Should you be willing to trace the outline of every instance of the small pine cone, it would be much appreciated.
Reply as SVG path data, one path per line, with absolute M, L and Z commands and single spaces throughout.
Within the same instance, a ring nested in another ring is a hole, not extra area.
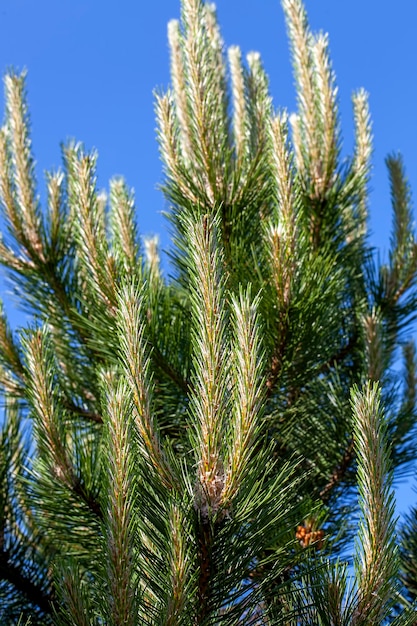
M 297 527 L 296 534 L 296 538 L 299 542 L 302 548 L 306 548 L 311 544 L 315 544 L 316 549 L 320 549 L 323 547 L 324 533 L 322 529 L 317 530 L 313 530 L 311 524 L 305 526 L 301 525 Z

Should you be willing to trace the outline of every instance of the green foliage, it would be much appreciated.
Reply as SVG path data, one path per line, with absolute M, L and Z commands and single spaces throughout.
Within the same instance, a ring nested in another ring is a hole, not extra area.
M 12 332 L 2 307 L 0 318 L 0 383 L 5 409 L 0 445 L 0 616 L 2 623 L 81 625 L 318 625 L 414 624 L 417 552 L 410 532 L 403 531 L 403 548 L 397 548 L 392 473 L 405 470 L 415 457 L 416 389 L 415 347 L 409 336 L 416 305 L 417 253 L 409 189 L 401 157 L 387 158 L 392 193 L 393 219 L 390 255 L 384 266 L 375 259 L 367 235 L 367 186 L 370 174 L 371 128 L 366 92 L 358 90 L 353 99 L 356 140 L 353 156 L 344 160 L 337 104 L 337 89 L 325 35 L 312 33 L 301 0 L 283 0 L 295 70 L 298 110 L 292 115 L 274 110 L 260 56 L 252 52 L 245 62 L 238 47 L 230 48 L 226 57 L 213 6 L 198 0 L 183 0 L 181 20 L 169 23 L 172 87 L 156 97 L 158 132 L 173 239 L 171 280 L 161 270 L 156 241 L 148 238 L 140 247 L 133 194 L 122 179 L 112 179 L 108 196 L 96 190 L 96 155 L 73 143 L 63 148 L 63 170 L 47 175 L 47 206 L 43 210 L 37 200 L 24 76 L 6 75 L 6 121 L 0 132 L 0 193 L 5 234 L 0 242 L 0 258 L 30 319 L 28 328 Z M 343 560 L 358 526 L 353 575 Z M 404 373 L 393 368 L 403 348 Z

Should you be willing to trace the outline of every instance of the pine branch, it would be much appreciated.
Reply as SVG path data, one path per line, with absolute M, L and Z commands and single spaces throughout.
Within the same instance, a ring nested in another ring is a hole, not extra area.
M 251 302 L 251 295 L 249 290 L 246 294 L 241 293 L 239 298 L 232 301 L 234 320 L 234 341 L 232 349 L 233 359 L 231 376 L 234 384 L 233 391 L 233 401 L 227 460 L 225 464 L 225 480 L 222 497 L 224 509 L 230 507 L 234 497 L 244 480 L 244 475 L 250 463 L 254 452 L 257 435 L 259 434 L 262 408 L 265 397 L 264 383 L 262 373 L 264 361 L 259 330 L 259 321 L 257 316 L 258 298 Z
M 248 129 L 251 127 L 248 119 L 246 91 L 245 84 L 245 78 L 242 65 L 242 57 L 240 49 L 237 46 L 229 47 L 228 56 L 231 75 L 231 85 L 233 100 L 233 123 L 234 137 L 235 153 L 238 169 L 243 168 L 250 149 L 248 140 L 249 136 Z
M 125 382 L 115 380 L 113 375 L 103 376 L 104 394 L 103 403 L 105 410 L 105 439 L 107 443 L 105 447 L 106 461 L 106 505 L 104 509 L 103 529 L 105 540 L 105 551 L 104 555 L 107 615 L 108 623 L 117 626 L 121 624 L 136 626 L 138 622 L 137 587 L 135 583 L 137 563 L 135 540 L 136 533 L 133 509 L 135 499 L 134 486 L 134 472 L 135 460 L 130 431 L 132 427 L 132 411 L 130 391 Z
M 9 206 L 9 214 L 13 221 L 19 225 L 23 236 L 22 241 L 31 256 L 38 260 L 44 260 L 44 243 L 41 230 L 40 209 L 35 193 L 36 182 L 34 175 L 34 163 L 31 151 L 31 143 L 29 133 L 29 122 L 25 90 L 25 77 L 23 73 L 21 76 L 11 73 L 5 76 L 5 84 L 7 115 L 7 127 L 8 139 L 10 143 L 12 184 L 16 203 L 14 207 Z M 10 199 L 10 192 L 5 196 Z
M 5 390 L 12 394 L 19 394 L 23 384 L 24 373 L 24 369 L 19 348 L 15 341 L 6 316 L 2 302 L 0 300 L 0 363 L 5 372 L 5 376 L 1 378 Z
M 348 244 L 360 243 L 367 234 L 368 204 L 368 189 L 371 173 L 371 160 L 373 145 L 372 126 L 369 108 L 368 95 L 364 89 L 360 89 L 352 95 L 355 129 L 355 144 L 353 158 L 340 190 L 342 205 L 344 205 L 343 218 L 346 230 L 346 240 Z
M 176 477 L 162 446 L 155 417 L 153 413 L 153 405 L 152 394 L 153 386 L 150 371 L 150 357 L 145 335 L 145 326 L 142 314 L 142 297 L 133 286 L 124 289 L 120 295 L 119 302 L 118 328 L 120 345 L 120 359 L 124 369 L 124 373 L 132 391 L 135 410 L 135 421 L 145 454 L 168 488 L 175 488 Z
M 36 417 L 38 444 L 53 474 L 69 486 L 76 484 L 77 480 L 74 469 L 64 442 L 65 438 L 62 423 L 60 419 L 60 408 L 55 386 L 54 373 L 52 369 L 54 362 L 51 348 L 46 333 L 39 331 L 34 333 L 25 344 L 28 372 L 28 387 L 31 403 Z
M 415 240 L 410 188 L 406 176 L 404 165 L 401 156 L 390 155 L 386 160 L 390 181 L 392 205 L 393 209 L 393 221 L 391 237 L 390 266 L 386 283 L 386 297 L 396 304 L 415 281 L 417 270 L 417 244 Z
M 189 261 L 191 272 L 191 292 L 193 323 L 193 334 L 195 371 L 193 385 L 194 392 L 191 401 L 192 411 L 196 419 L 197 475 L 196 508 L 202 519 L 207 521 L 216 516 L 221 504 L 221 495 L 224 484 L 224 469 L 221 454 L 222 423 L 227 409 L 227 355 L 225 322 L 224 281 L 221 268 L 222 262 L 220 249 L 216 240 L 218 224 L 214 219 L 206 216 L 196 221 L 188 220 L 186 227 L 189 240 Z
M 51 616 L 53 611 L 53 595 L 45 589 L 43 585 L 39 585 L 29 577 L 25 576 L 21 567 L 13 564 L 13 557 L 8 551 L 3 548 L 0 552 L 0 579 L 8 582 L 18 593 L 22 595 L 31 606 L 36 607 L 46 616 Z
M 87 581 L 83 581 L 79 568 L 74 564 L 63 563 L 55 565 L 55 577 L 62 582 L 58 587 L 59 599 L 56 609 L 57 615 L 56 614 L 58 626 L 90 626 L 98 624 L 98 619 L 93 617 L 93 612 L 86 590 Z
M 194 496 L 194 504 L 197 514 L 197 539 L 199 547 L 198 610 L 198 622 L 205 620 L 209 613 L 212 579 L 215 574 L 215 566 L 212 557 L 212 551 L 219 524 L 226 513 L 221 505 L 225 486 L 225 472 L 222 445 L 223 421 L 228 409 L 227 394 L 228 376 L 225 307 L 224 295 L 225 290 L 222 266 L 221 250 L 217 241 L 218 221 L 206 215 L 201 219 L 188 219 L 184 226 L 188 240 L 193 326 L 194 364 L 193 389 L 190 408 L 193 419 L 195 432 L 192 436 L 196 458 L 197 475 Z
M 133 192 L 128 190 L 127 186 L 123 179 L 115 178 L 110 181 L 110 211 L 109 218 L 112 252 L 116 259 L 116 262 L 120 264 L 126 275 L 136 275 L 140 266 L 137 226 L 135 219 L 135 210 Z
M 174 504 L 171 509 L 169 518 L 170 534 L 169 556 L 168 557 L 170 581 L 170 594 L 168 601 L 164 618 L 164 626 L 176 626 L 180 624 L 187 623 L 190 601 L 192 595 L 193 579 L 192 568 L 193 564 L 190 552 L 190 547 L 187 543 L 187 534 L 190 530 L 186 516 L 180 506 Z
M 64 413 L 57 387 L 57 375 L 56 366 L 49 338 L 45 332 L 37 331 L 25 341 L 24 345 L 26 353 L 28 370 L 26 380 L 30 404 L 34 412 L 36 426 L 37 446 L 49 472 L 56 481 L 67 488 L 84 502 L 96 517 L 100 518 L 102 514 L 100 505 L 94 496 L 86 488 L 77 472 L 70 454 L 68 448 L 63 418 Z
M 383 619 L 388 613 L 392 599 L 399 567 L 398 553 L 395 543 L 395 521 L 394 517 L 395 501 L 392 483 L 391 463 L 389 457 L 389 443 L 387 437 L 387 424 L 380 403 L 380 391 L 377 384 L 368 383 L 362 393 L 355 389 L 352 394 L 352 403 L 354 418 L 354 434 L 355 446 L 358 463 L 358 487 L 363 518 L 360 524 L 355 565 L 355 573 L 359 598 L 353 617 L 353 624 L 381 623 Z

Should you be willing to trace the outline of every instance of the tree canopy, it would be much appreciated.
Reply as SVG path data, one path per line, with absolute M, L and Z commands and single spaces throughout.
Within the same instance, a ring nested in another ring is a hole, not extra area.
M 6 120 L 0 131 L 0 191 L 3 219 L 0 260 L 30 321 L 27 327 L 12 331 L 3 307 L 0 320 L 0 383 L 5 413 L 0 436 L 0 616 L 3 623 L 77 625 L 354 625 L 415 623 L 416 551 L 411 517 L 397 540 L 392 473 L 404 471 L 416 456 L 416 354 L 411 332 L 416 308 L 417 246 L 414 233 L 410 191 L 401 156 L 387 156 L 393 214 L 389 262 L 382 264 L 369 242 L 367 219 L 372 137 L 367 95 L 362 89 L 353 95 L 355 146 L 351 157 L 343 157 L 335 77 L 329 56 L 327 35 L 311 32 L 302 0 L 282 0 L 293 58 L 298 108 L 292 114 L 274 108 L 260 55 L 251 52 L 245 60 L 237 46 L 225 50 L 213 5 L 197 0 L 181 0 L 181 20 L 170 21 L 171 87 L 156 96 L 156 116 L 172 240 L 170 277 L 164 276 L 155 239 L 139 240 L 133 193 L 122 178 L 111 179 L 107 194 L 96 188 L 96 155 L 75 142 L 63 147 L 63 169 L 47 174 L 47 203 L 42 208 L 37 194 L 24 75 L 10 72 L 5 76 Z M 355 534 L 352 571 L 344 561 Z

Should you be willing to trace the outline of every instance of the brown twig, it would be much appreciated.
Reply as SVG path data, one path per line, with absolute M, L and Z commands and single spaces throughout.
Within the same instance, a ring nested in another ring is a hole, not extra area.
M 185 379 L 169 364 L 159 349 L 155 344 L 152 344 L 152 356 L 153 356 L 157 366 L 187 395 L 191 392 L 191 386 L 189 381 Z
M 320 373 L 326 371 L 330 367 L 335 364 L 342 363 L 345 359 L 353 350 L 356 346 L 358 342 L 358 335 L 356 331 L 349 339 L 348 343 L 345 345 L 335 354 L 322 365 L 320 369 Z
M 282 364 L 286 346 L 286 342 L 288 326 L 288 319 L 287 315 L 283 315 L 281 321 L 281 330 L 278 341 L 272 356 L 271 363 L 268 374 L 266 384 L 267 389 L 265 397 L 270 398 L 274 390 L 276 384 L 282 371 Z
M 208 605 L 210 590 L 210 585 L 212 574 L 212 555 L 211 555 L 213 540 L 213 531 L 209 521 L 201 520 L 198 527 L 199 557 L 198 599 L 197 622 L 199 624 L 203 623 L 207 617 L 208 611 Z
M 95 499 L 91 492 L 87 491 L 86 489 L 79 480 L 72 485 L 72 489 L 75 494 L 85 503 L 89 510 L 93 513 L 95 517 L 102 521 L 103 518 L 103 513 L 99 501 Z
M 70 411 L 89 421 L 92 421 L 100 424 L 103 423 L 103 419 L 100 414 L 78 406 L 70 400 L 66 400 L 64 403 L 64 407 Z
M 45 615 L 52 615 L 52 599 L 50 594 L 43 588 L 25 575 L 23 575 L 21 569 L 11 563 L 12 556 L 7 551 L 3 550 L 0 554 L 0 579 L 8 582 L 34 606 L 37 606 Z
M 348 445 L 344 452 L 341 462 L 335 467 L 328 481 L 321 491 L 319 495 L 322 501 L 325 502 L 330 498 L 331 492 L 336 485 L 343 479 L 354 457 L 354 447 L 353 440 L 351 440 Z

